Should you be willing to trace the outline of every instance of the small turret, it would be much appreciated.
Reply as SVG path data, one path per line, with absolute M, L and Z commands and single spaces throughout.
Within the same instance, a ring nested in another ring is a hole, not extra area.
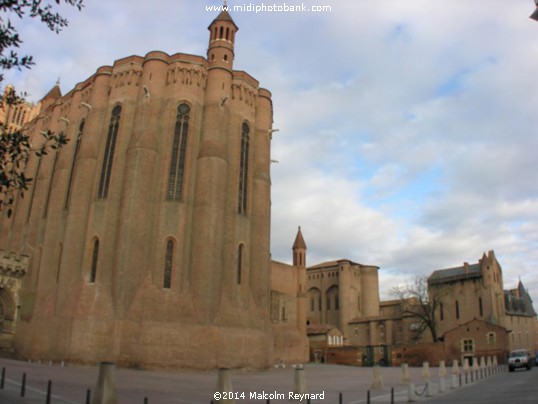
M 233 66 L 235 33 L 239 30 L 231 17 L 226 7 L 213 21 L 208 28 L 210 32 L 210 37 L 207 58 L 210 63 L 210 68 L 215 67 L 219 67 L 231 70 Z
M 297 327 L 301 335 L 306 336 L 306 332 L 307 318 L 306 314 L 307 310 L 307 292 L 306 259 L 306 250 L 307 248 L 299 226 L 295 241 L 293 245 L 293 265 L 296 269 L 297 273 Z
M 307 248 L 304 239 L 302 235 L 300 226 L 299 226 L 296 238 L 292 249 L 293 251 L 293 265 L 296 266 L 306 267 L 306 250 Z

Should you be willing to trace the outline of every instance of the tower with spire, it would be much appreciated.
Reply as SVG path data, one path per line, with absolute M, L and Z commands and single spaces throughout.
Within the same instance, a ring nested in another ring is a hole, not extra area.
M 297 327 L 300 333 L 306 335 L 307 319 L 306 312 L 307 314 L 307 301 L 308 293 L 307 288 L 306 265 L 306 253 L 307 247 L 302 234 L 300 225 L 293 245 L 293 264 L 297 272 Z

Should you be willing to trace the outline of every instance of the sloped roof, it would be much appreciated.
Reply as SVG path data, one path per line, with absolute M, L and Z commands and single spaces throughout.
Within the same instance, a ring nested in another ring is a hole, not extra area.
M 477 278 L 481 277 L 481 272 L 480 265 L 477 263 L 473 264 L 465 264 L 462 266 L 452 268 L 437 270 L 432 273 L 428 279 L 428 283 L 438 283 Z
M 311 325 L 307 326 L 307 335 L 321 335 L 329 333 L 331 330 L 335 329 L 341 333 L 336 326 L 334 326 L 330 324 L 314 324 L 316 325 Z
M 222 10 L 220 14 L 216 17 L 210 25 L 210 27 L 217 21 L 226 21 L 231 22 L 235 27 L 237 31 L 238 29 L 238 27 L 237 26 L 230 15 L 227 10 Z
M 62 97 L 61 91 L 58 82 L 43 98 L 42 100 L 51 99 L 51 100 L 55 100 Z
M 504 294 L 506 313 L 510 315 L 517 315 L 533 317 L 537 315 L 533 307 L 533 303 L 531 298 L 520 280 L 517 289 L 508 290 L 504 290 Z
M 343 261 L 348 262 L 352 265 L 361 266 L 359 267 L 367 266 L 371 266 L 369 265 L 363 265 L 361 264 L 345 258 L 344 258 L 337 260 L 327 261 L 308 267 L 307 270 L 319 269 L 326 268 L 331 268 L 338 267 L 339 263 Z M 376 268 L 378 268 L 377 265 Z
M 307 249 L 306 244 L 302 235 L 301 229 L 300 226 L 299 226 L 295 241 L 293 245 L 293 249 L 301 248 L 302 249 Z

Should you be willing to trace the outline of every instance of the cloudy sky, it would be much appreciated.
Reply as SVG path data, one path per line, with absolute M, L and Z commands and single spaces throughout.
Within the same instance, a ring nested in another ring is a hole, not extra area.
M 528 18 L 534 9 L 533 0 L 312 0 L 228 1 L 229 6 L 255 7 L 265 5 L 330 6 L 320 12 L 231 11 L 239 30 L 236 39 L 235 69 L 247 71 L 272 92 L 275 110 L 272 158 L 279 161 L 272 165 L 272 253 L 275 260 L 290 262 L 292 244 L 299 224 L 308 244 L 308 264 L 342 258 L 380 266 L 381 292 L 386 299 L 392 286 L 439 269 L 477 262 L 484 251 L 494 250 L 503 268 L 505 288 L 514 288 L 520 278 L 538 303 L 538 182 L 536 177 L 538 154 L 538 23 Z M 223 4 L 219 0 L 87 1 L 82 13 L 65 7 L 60 10 L 70 19 L 70 26 L 57 36 L 35 21 L 18 22 L 24 51 L 33 55 L 37 64 L 31 71 L 7 73 L 6 80 L 38 101 L 61 76 L 61 89 L 65 93 L 94 73 L 98 67 L 132 54 L 143 55 L 153 50 L 205 55 L 208 41 L 207 27 L 218 13 L 205 8 Z

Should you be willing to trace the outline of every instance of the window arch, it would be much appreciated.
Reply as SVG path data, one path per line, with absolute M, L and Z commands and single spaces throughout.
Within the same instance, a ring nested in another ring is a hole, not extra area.
M 238 213 L 246 216 L 247 204 L 247 194 L 248 172 L 249 146 L 249 136 L 250 128 L 247 122 L 244 122 L 242 126 L 241 141 L 240 155 L 239 178 L 238 203 Z
M 103 199 L 107 197 L 108 193 L 113 161 L 117 137 L 120 121 L 122 109 L 122 105 L 116 105 L 113 109 L 109 125 L 107 139 L 104 154 L 102 167 L 99 186 L 98 195 L 99 198 Z
M 76 143 L 71 165 L 71 169 L 69 175 L 68 183 L 64 207 L 66 208 L 68 207 L 71 191 L 73 178 L 76 162 L 80 148 L 81 139 L 83 134 L 85 123 L 85 119 L 81 119 L 77 133 Z
M 322 309 L 321 302 L 322 300 L 321 293 L 320 289 L 316 288 L 317 287 L 313 287 L 308 290 L 308 291 L 311 301 L 311 310 L 312 312 L 317 311 L 321 311 Z
M 96 238 L 93 243 L 93 248 L 91 261 L 90 278 L 90 283 L 95 283 L 96 279 L 97 267 L 98 263 L 99 251 L 99 239 Z
M 339 310 L 338 287 L 337 285 L 334 285 L 327 289 L 326 294 L 326 302 L 327 310 L 331 310 L 331 306 L 334 310 Z M 334 303 L 334 305 L 331 304 Z
M 181 103 L 177 109 L 176 122 L 175 126 L 170 167 L 168 179 L 167 199 L 179 201 L 182 199 L 184 174 L 187 143 L 187 139 L 189 122 L 190 106 L 185 103 Z
M 170 238 L 166 244 L 165 260 L 164 271 L 164 275 L 163 288 L 167 289 L 171 288 L 171 281 L 173 265 L 174 243 Z

